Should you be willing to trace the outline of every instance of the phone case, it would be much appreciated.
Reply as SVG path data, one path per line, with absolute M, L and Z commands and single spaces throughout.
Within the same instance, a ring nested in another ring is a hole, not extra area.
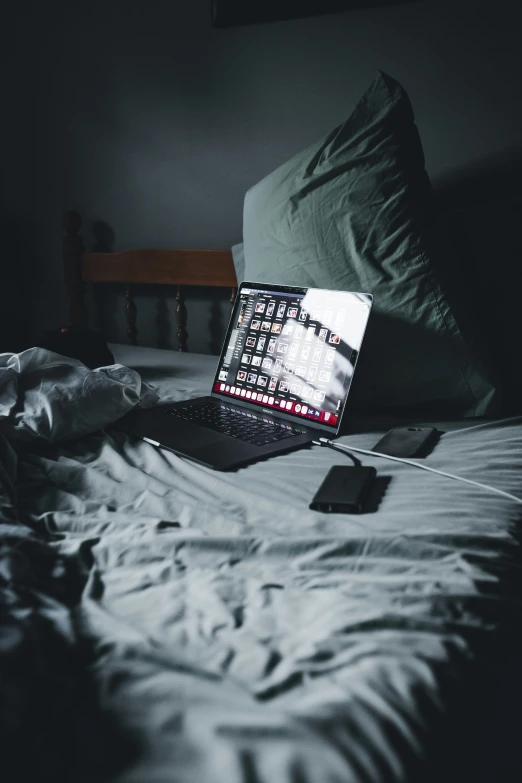
M 328 473 L 309 506 L 313 510 L 334 513 L 362 513 L 365 500 L 376 476 L 376 471 L 375 467 L 351 466 L 341 465 L 343 466 L 333 466 Z
M 405 458 L 420 457 L 425 456 L 431 449 L 435 442 L 437 435 L 437 430 L 432 427 L 394 427 L 370 450 L 392 456 Z

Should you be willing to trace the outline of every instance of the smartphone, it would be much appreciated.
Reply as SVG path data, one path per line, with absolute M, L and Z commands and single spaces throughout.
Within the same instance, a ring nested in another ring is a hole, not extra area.
M 351 466 L 344 465 L 332 467 L 319 488 L 309 506 L 310 509 L 330 513 L 361 513 L 376 476 L 376 471 L 375 467 Z
M 408 427 L 397 427 L 393 428 L 380 439 L 371 450 L 377 452 L 402 458 L 423 457 L 429 453 L 437 440 L 438 432 L 436 428 L 430 427 L 419 427 L 412 426 Z

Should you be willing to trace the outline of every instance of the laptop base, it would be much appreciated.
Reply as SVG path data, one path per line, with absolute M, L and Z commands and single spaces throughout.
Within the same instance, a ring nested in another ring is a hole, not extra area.
M 139 438 L 210 468 L 221 471 L 232 470 L 272 455 L 291 451 L 309 444 L 317 436 L 317 432 L 301 426 L 302 434 L 289 437 L 284 440 L 262 446 L 256 446 L 220 432 L 215 432 L 192 421 L 188 421 L 169 415 L 169 411 L 188 405 L 186 401 L 146 409 L 135 409 L 115 423 L 113 428 Z M 208 396 L 189 401 L 194 406 L 211 402 L 215 402 L 215 398 Z M 267 415 L 268 420 L 273 418 Z

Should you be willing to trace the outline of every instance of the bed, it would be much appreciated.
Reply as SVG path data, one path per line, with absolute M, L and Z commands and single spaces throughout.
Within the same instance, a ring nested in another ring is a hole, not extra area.
M 228 473 L 215 472 L 105 426 L 57 440 L 15 439 L 4 426 L 0 431 L 0 478 L 2 622 L 0 669 L 4 779 L 125 783 L 369 783 L 519 779 L 518 734 L 521 687 L 520 523 L 521 519 L 522 415 L 454 416 L 441 404 L 437 415 L 421 415 L 412 409 L 350 412 L 340 442 L 368 450 L 394 424 L 436 426 L 441 438 L 424 462 L 432 467 L 495 486 L 513 497 L 498 495 L 408 466 L 365 456 L 362 463 L 377 467 L 379 482 L 362 515 L 338 515 L 310 511 L 308 504 L 330 466 L 350 463 L 350 457 L 315 445 Z M 122 376 L 168 402 L 209 393 L 218 357 L 188 352 L 189 305 L 183 287 L 196 284 L 222 287 L 233 303 L 238 281 L 231 251 L 139 250 L 104 255 L 84 252 L 78 215 L 65 215 L 64 268 L 72 324 L 86 325 L 85 282 L 125 284 L 129 345 L 111 344 L 116 364 L 135 372 Z M 178 352 L 140 346 L 134 287 L 152 282 L 176 286 Z
M 349 457 L 315 446 L 255 464 L 233 473 L 217 473 L 110 430 L 60 444 L 17 449 L 15 456 L 4 442 L 4 488 L 16 483 L 18 528 L 5 527 L 3 575 L 14 587 L 4 638 L 10 662 L 5 680 L 11 689 L 14 781 L 37 765 L 52 780 L 169 781 L 410 781 L 448 779 L 511 780 L 521 771 L 513 744 L 520 689 L 519 504 L 469 486 L 374 457 L 362 460 L 379 471 L 378 489 L 363 515 L 324 514 L 308 510 L 310 498 L 330 466 L 349 461 Z M 404 422 L 435 425 L 442 434 L 428 464 L 519 494 L 522 462 L 522 417 Z M 187 399 L 209 391 L 217 357 L 113 343 L 115 362 L 135 369 L 162 400 Z M 351 416 L 342 442 L 369 449 L 397 418 Z M 96 260 L 103 278 L 132 274 L 132 252 Z M 92 255 L 78 258 L 85 278 L 96 278 Z M 6 497 L 3 509 L 5 525 L 14 507 Z M 33 754 L 21 754 L 19 731 Z M 64 258 L 71 265 L 70 235 Z M 217 252 L 214 267 L 227 255 Z

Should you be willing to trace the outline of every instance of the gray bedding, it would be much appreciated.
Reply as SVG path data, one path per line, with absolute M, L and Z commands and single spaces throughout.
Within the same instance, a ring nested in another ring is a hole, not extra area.
M 30 570 L 36 545 L 62 565 L 28 576 L 8 564 L 3 569 L 19 588 L 21 613 L 6 620 L 10 628 L 27 627 L 26 601 L 31 594 L 32 618 L 44 618 L 75 664 L 57 668 L 53 653 L 42 645 L 42 671 L 66 704 L 60 714 L 85 717 L 75 733 L 75 780 L 107 780 L 122 783 L 319 783 L 451 780 L 511 780 L 518 763 L 502 720 L 518 695 L 520 605 L 519 504 L 443 477 L 373 458 L 362 462 L 377 467 L 384 495 L 369 513 L 357 516 L 320 514 L 307 506 L 330 465 L 348 463 L 350 458 L 318 446 L 268 460 L 229 474 L 217 473 L 119 433 L 96 432 L 61 444 L 16 448 L 3 440 L 1 512 L 7 544 L 18 547 Z M 426 463 L 522 495 L 522 417 L 497 421 L 431 422 L 445 433 Z M 212 357 L 111 345 L 117 361 L 133 368 L 164 399 L 181 399 L 209 392 L 216 360 Z M 395 421 L 356 419 L 341 441 L 368 449 Z M 9 650 L 25 650 L 23 637 L 11 632 Z M 89 685 L 76 694 L 77 668 Z M 46 748 L 57 742 L 56 732 L 46 727 Z

